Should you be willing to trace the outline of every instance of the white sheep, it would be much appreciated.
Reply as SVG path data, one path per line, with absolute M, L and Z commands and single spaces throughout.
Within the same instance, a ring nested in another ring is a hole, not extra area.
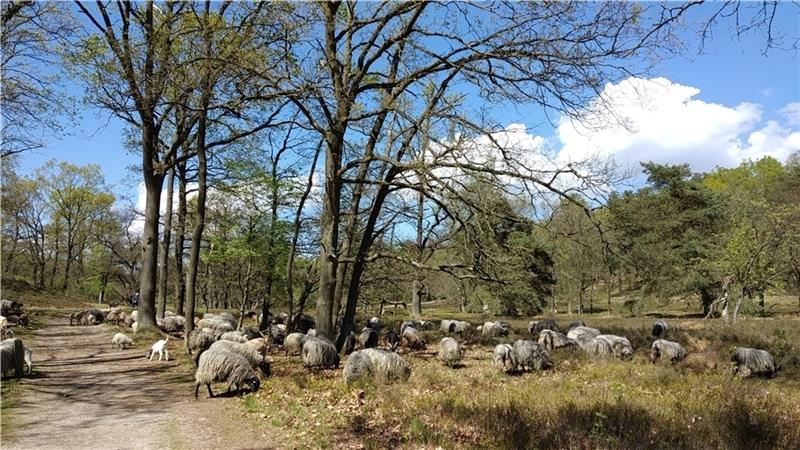
M 0 342 L 0 364 L 2 367 L 2 374 L 3 374 L 14 369 L 15 364 L 14 351 L 14 339 L 8 339 Z M 28 374 L 32 373 L 32 351 L 23 344 L 22 346 L 23 350 L 24 363 L 27 367 L 27 372 Z
M 125 349 L 129 346 L 133 346 L 133 341 L 129 337 L 122 333 L 117 333 L 113 336 L 111 346 L 113 347 L 118 346 L 122 349 Z
M 169 337 L 160 340 L 153 344 L 150 350 L 149 360 L 152 361 L 153 357 L 154 357 L 156 352 L 158 352 L 159 356 L 158 362 L 162 360 L 162 356 L 165 357 L 165 361 L 168 361 L 168 355 L 167 344 Z

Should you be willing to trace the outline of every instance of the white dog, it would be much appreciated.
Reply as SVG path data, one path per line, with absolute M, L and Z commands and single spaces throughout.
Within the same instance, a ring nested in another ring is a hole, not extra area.
M 168 361 L 168 351 L 166 347 L 169 338 L 168 336 L 165 340 L 160 340 L 153 344 L 150 351 L 150 356 L 149 360 L 151 361 L 155 355 L 157 351 L 159 355 L 158 361 L 161 361 L 163 355 L 165 357 L 165 361 Z

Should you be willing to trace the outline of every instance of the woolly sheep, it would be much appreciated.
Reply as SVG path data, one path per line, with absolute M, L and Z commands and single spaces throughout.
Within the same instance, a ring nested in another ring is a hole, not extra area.
M 358 379 L 371 375 L 379 382 L 388 383 L 407 380 L 411 373 L 411 368 L 401 356 L 393 352 L 371 348 L 362 350 L 355 352 L 349 356 L 345 364 L 344 375 L 345 382 L 349 383 Z
M 703 372 L 707 370 L 716 370 L 718 363 L 718 357 L 716 353 L 712 352 L 700 352 L 696 353 L 688 353 L 679 365 L 695 372 Z
M 429 321 L 415 320 L 408 320 L 403 322 L 402 323 L 400 329 L 401 336 L 406 327 L 412 327 L 418 330 L 424 330 L 435 329 L 435 324 Z M 442 328 L 442 332 L 447 332 L 447 329 Z M 451 321 L 442 321 L 445 322 L 453 322 Z
M 307 330 L 306 335 L 309 337 L 316 337 L 316 329 L 314 328 L 310 328 L 312 329 Z
M 158 341 L 152 345 L 149 354 L 149 359 L 151 362 L 154 356 L 157 351 L 159 355 L 158 361 L 161 361 L 163 355 L 165 357 L 165 361 L 169 361 L 168 356 L 167 344 L 169 337 Z
M 458 333 L 463 333 L 469 331 L 472 327 L 472 326 L 469 322 L 463 321 L 454 321 L 451 323 L 453 326 L 453 332 Z
M 540 331 L 539 336 L 538 343 L 542 344 L 548 351 L 552 351 L 555 349 L 565 347 L 577 347 L 577 341 L 569 338 L 565 335 L 556 331 L 547 329 Z
M 771 354 L 764 350 L 742 347 L 735 348 L 731 358 L 732 364 L 732 372 L 736 373 L 745 378 L 755 376 L 759 376 L 772 377 L 779 370 Z
M 138 310 L 135 310 L 131 312 L 130 316 L 133 322 L 136 322 L 138 317 Z
M 498 368 L 506 372 L 511 372 L 515 370 L 516 364 L 512 346 L 508 344 L 500 344 L 495 347 L 493 351 L 493 365 Z
M 121 350 L 126 348 L 133 345 L 133 341 L 129 337 L 122 333 L 116 333 L 112 339 L 112 348 L 119 346 Z
M 249 340 L 255 339 L 263 336 L 261 332 L 255 327 L 249 326 L 245 326 L 240 329 L 240 332 Z
M 290 333 L 284 340 L 283 344 L 285 353 L 287 354 L 297 355 L 301 353 L 304 344 L 306 339 L 306 335 L 301 333 Z
M 201 353 L 209 348 L 216 340 L 214 336 L 211 332 L 200 329 L 193 329 L 188 336 L 188 351 L 191 356 L 196 351 L 195 363 L 200 353 Z
M 219 338 L 219 340 L 229 341 L 233 342 L 242 343 L 247 342 L 248 339 L 239 331 L 230 331 L 222 334 Z
M 454 323 L 455 321 L 447 319 L 443 319 L 440 323 L 440 330 L 444 333 L 451 333 L 455 331 L 455 325 Z M 404 330 L 403 326 L 402 328 L 401 326 L 401 335 Z M 413 321 L 409 326 L 413 326 Z
M 336 348 L 333 344 L 325 340 L 318 338 L 307 337 L 306 341 L 301 352 L 304 364 L 309 369 L 326 369 L 338 367 L 340 361 Z
M 452 368 L 460 363 L 463 355 L 463 352 L 458 342 L 454 338 L 446 337 L 440 341 L 439 346 L 438 359 L 448 366 Z
M 502 322 L 485 322 L 481 329 L 481 334 L 484 336 L 496 337 L 503 336 L 508 336 L 509 331 L 507 326 L 502 326 L 505 324 Z
M 93 320 L 90 320 L 90 325 L 95 325 L 99 324 L 103 322 L 105 318 L 105 314 L 101 311 L 97 309 L 91 309 L 87 311 L 87 313 Z
M 245 344 L 253 348 L 261 354 L 266 354 L 268 347 L 268 343 L 266 338 L 262 337 L 248 340 Z
M 400 336 L 392 330 L 387 330 L 383 338 L 383 345 L 388 348 L 392 350 L 396 349 L 400 342 Z
M 221 340 L 211 345 L 208 351 L 224 351 L 238 354 L 244 357 L 250 364 L 253 369 L 259 369 L 265 376 L 269 377 L 271 374 L 271 368 L 268 359 L 251 346 L 250 346 L 245 343 L 239 343 L 231 341 Z
M 7 339 L 0 342 L 0 367 L 2 367 L 2 375 L 4 375 L 8 372 L 14 370 L 15 366 L 15 348 L 14 339 Z M 28 374 L 32 374 L 32 350 L 27 347 L 23 344 L 22 346 L 23 352 L 23 360 Z
M 650 359 L 653 364 L 659 360 L 668 361 L 672 363 L 677 363 L 684 359 L 686 355 L 686 349 L 679 343 L 662 339 L 655 340 L 651 347 Z
M 546 319 L 542 320 L 536 320 L 529 322 L 528 329 L 529 333 L 534 336 L 538 336 L 542 330 L 546 330 L 558 331 L 558 327 L 553 319 Z
M 577 327 L 586 327 L 586 326 L 585 322 L 581 320 L 577 320 L 570 323 L 567 328 L 567 331 L 569 331 Z
M 345 383 L 349 384 L 355 381 L 372 375 L 374 369 L 372 363 L 372 361 L 366 353 L 357 350 L 349 355 L 345 363 L 343 371 L 343 376 Z
M 80 325 L 85 314 L 85 311 L 78 311 L 70 314 L 70 323 L 71 327 L 74 323 L 76 325 Z
M 132 326 L 131 326 L 133 333 L 137 333 L 138 331 L 138 322 L 133 322 Z
M 206 351 L 200 356 L 195 376 L 195 398 L 198 398 L 199 387 L 204 384 L 208 387 L 209 397 L 215 397 L 211 387 L 211 382 L 228 382 L 228 392 L 235 386 L 240 395 L 244 386 L 252 392 L 257 391 L 260 387 L 260 379 L 249 363 L 244 357 L 236 353 L 221 351 Z
M 1 315 L 0 316 L 0 329 L 4 329 L 8 327 L 8 322 L 7 318 Z
M 381 327 L 380 323 L 380 319 L 377 317 L 372 317 L 367 321 L 367 326 L 377 332 L 380 332 Z
M 655 337 L 661 337 L 665 335 L 668 330 L 668 325 L 666 321 L 662 319 L 658 319 L 654 321 L 652 328 L 652 335 Z
M 270 327 L 270 335 L 274 344 L 282 345 L 284 341 L 286 334 L 287 328 L 286 330 L 286 325 L 278 324 L 279 325 L 274 325 Z
M 360 349 L 372 348 L 377 347 L 378 343 L 378 332 L 373 328 L 369 327 L 365 327 L 361 332 L 358 338 L 358 344 Z
M 553 363 L 551 358 L 545 347 L 535 342 L 528 340 L 517 340 L 512 347 L 513 355 L 516 365 L 515 369 L 518 371 L 545 370 L 552 368 Z
M 411 327 L 406 327 L 402 334 L 401 339 L 401 345 L 412 350 L 419 350 L 424 349 L 426 345 L 425 341 L 420 334 L 415 328 Z
M 273 324 L 287 324 L 288 320 L 288 314 L 284 313 L 279 313 L 272 317 L 271 322 Z
M 594 328 L 578 326 L 567 332 L 567 338 L 571 339 L 577 342 L 580 348 L 585 349 L 596 337 L 600 335 L 600 331 Z
M 182 316 L 172 315 L 174 316 L 165 317 L 162 321 L 161 330 L 166 333 L 178 333 L 184 330 L 185 324 L 185 318 Z
M 116 325 L 118 325 L 120 321 L 121 317 L 123 313 L 120 309 L 116 308 L 113 308 L 107 312 L 105 317 L 105 321 L 109 323 L 113 323 Z
M 623 337 L 612 335 L 599 335 L 592 340 L 586 347 L 585 349 L 588 353 L 599 356 L 612 356 L 621 359 L 627 359 L 633 356 L 633 350 L 629 340 Z
M 364 349 L 359 352 L 364 353 L 371 359 L 373 368 L 373 373 L 378 380 L 385 383 L 390 383 L 396 381 L 403 381 L 408 379 L 411 373 L 411 368 L 403 358 L 396 353 L 389 351 L 377 349 Z

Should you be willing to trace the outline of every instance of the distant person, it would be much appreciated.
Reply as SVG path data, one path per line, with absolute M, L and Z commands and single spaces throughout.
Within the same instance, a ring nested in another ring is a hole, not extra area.
M 139 307 L 138 306 L 139 298 L 139 293 L 137 292 L 131 296 L 131 305 L 135 308 Z

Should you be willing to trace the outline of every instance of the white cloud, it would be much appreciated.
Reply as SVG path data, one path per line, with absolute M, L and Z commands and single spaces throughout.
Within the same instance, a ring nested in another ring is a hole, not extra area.
M 701 91 L 697 88 L 678 84 L 664 78 L 646 79 L 630 78 L 617 84 L 609 84 L 591 107 L 592 112 L 580 120 L 562 119 L 556 132 L 563 145 L 560 157 L 568 160 L 579 159 L 592 154 L 600 154 L 612 156 L 623 165 L 632 166 L 641 161 L 651 160 L 668 163 L 688 162 L 696 170 L 708 170 L 717 165 L 728 166 L 737 164 L 740 159 L 757 156 L 754 146 L 742 144 L 742 136 L 756 127 L 761 119 L 762 111 L 759 105 L 745 102 L 733 107 L 704 101 L 696 98 Z
M 779 111 L 787 120 L 788 124 L 797 126 L 800 125 L 800 102 L 793 102 L 788 104 Z

